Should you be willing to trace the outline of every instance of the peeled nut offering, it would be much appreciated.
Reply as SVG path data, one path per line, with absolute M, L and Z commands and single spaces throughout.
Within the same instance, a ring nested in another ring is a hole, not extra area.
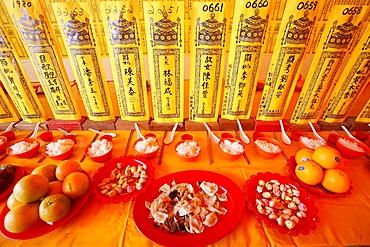
M 256 200 L 256 206 L 259 213 L 268 216 L 268 218 L 272 220 L 276 220 L 278 225 L 287 227 L 288 229 L 292 229 L 298 224 L 301 219 L 306 217 L 307 208 L 305 204 L 300 201 L 299 197 L 300 191 L 296 189 L 292 186 L 288 184 L 283 184 L 276 180 L 265 181 L 263 180 L 258 180 L 258 185 L 256 189 L 258 193 Z
M 118 195 L 123 194 L 134 192 L 136 190 L 141 190 L 143 186 L 147 181 L 148 176 L 146 172 L 147 168 L 145 164 L 136 166 L 127 165 L 125 168 L 123 163 L 117 163 L 117 167 L 112 170 L 109 177 L 104 178 L 98 186 L 102 194 L 110 197 L 114 197 Z

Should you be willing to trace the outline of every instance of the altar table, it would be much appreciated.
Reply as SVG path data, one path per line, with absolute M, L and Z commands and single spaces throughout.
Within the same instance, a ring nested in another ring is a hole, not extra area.
M 266 227 L 263 223 L 256 219 L 254 215 L 246 206 L 241 221 L 231 233 L 211 246 L 339 246 L 370 245 L 370 160 L 364 156 L 356 159 L 349 159 L 345 158 L 346 170 L 351 177 L 353 189 L 350 195 L 344 198 L 322 198 L 316 195 L 312 195 L 319 212 L 320 221 L 316 224 L 316 228 L 307 235 L 301 235 L 294 237 L 287 234 L 281 234 L 274 229 Z M 133 219 L 133 201 L 126 203 L 114 204 L 104 203 L 96 198 L 92 192 L 87 201 L 78 214 L 61 227 L 43 236 L 28 240 L 13 240 L 0 236 L 0 246 L 38 246 L 133 246 L 159 246 L 143 236 L 137 229 Z M 242 190 L 249 178 L 259 172 L 268 172 L 277 173 L 290 177 L 283 154 L 271 160 L 264 159 L 258 155 L 253 142 L 245 146 L 247 160 L 242 157 L 235 161 L 225 160 L 216 144 L 211 144 L 213 163 L 210 162 L 207 133 L 203 131 L 176 132 L 174 141 L 170 144 L 163 147 L 163 158 L 159 165 L 160 152 L 150 160 L 155 169 L 155 177 L 159 178 L 165 175 L 184 170 L 205 170 L 219 173 L 233 180 Z M 181 134 L 192 134 L 194 139 L 200 143 L 201 153 L 197 161 L 193 162 L 186 162 L 177 157 L 174 150 L 176 143 L 181 140 Z M 40 164 L 59 163 L 48 158 L 39 163 L 45 144 L 43 142 L 39 153 L 32 158 L 24 160 L 11 157 L 6 157 L 0 164 L 9 163 L 23 167 L 27 175 Z M 92 140 L 95 134 L 89 131 L 73 131 L 77 136 L 77 141 L 73 154 L 69 159 L 79 161 L 83 155 L 86 147 Z M 124 155 L 131 131 L 116 130 L 117 136 L 113 140 L 114 145 L 112 158 Z M 103 164 L 91 162 L 87 156 L 80 165 L 92 177 Z M 293 141 L 291 146 L 283 145 L 284 154 L 289 158 L 299 150 L 298 142 Z M 137 136 L 133 133 L 127 154 L 135 154 L 132 145 Z M 154 131 L 161 146 L 164 132 Z M 29 133 L 25 132 L 16 132 L 16 140 L 22 139 Z M 53 131 L 55 141 L 64 135 L 58 131 Z M 0 200 L 1 210 L 6 203 L 7 198 Z M 319 132 L 326 139 L 330 132 Z M 274 137 L 272 132 L 264 132 L 265 136 Z M 277 139 L 281 142 L 280 133 L 276 133 Z M 215 131 L 216 135 L 221 136 L 222 131 Z M 252 132 L 246 132 L 252 141 Z M 149 132 L 143 131 L 143 135 Z

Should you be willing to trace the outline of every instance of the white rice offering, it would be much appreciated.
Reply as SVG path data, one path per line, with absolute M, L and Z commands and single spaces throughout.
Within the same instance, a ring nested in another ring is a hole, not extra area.
M 234 155 L 239 154 L 244 152 L 244 146 L 238 142 L 234 141 L 234 142 L 227 140 L 225 140 L 220 143 L 220 148 L 226 153 Z
M 270 142 L 269 142 L 262 140 L 256 140 L 255 143 L 257 145 L 263 150 L 266 152 L 273 153 L 279 153 L 281 152 L 281 148 L 277 145 Z
M 192 157 L 197 156 L 200 152 L 200 147 L 196 141 L 194 141 L 188 140 L 190 141 L 185 141 L 179 144 L 176 148 L 176 152 L 181 156 Z
M 72 140 L 68 139 L 60 139 L 55 142 L 52 142 L 46 145 L 46 151 L 45 153 L 50 156 L 55 156 L 60 155 L 68 151 L 74 144 L 74 143 Z
M 149 137 L 145 139 L 137 142 L 134 148 L 137 152 L 146 154 L 147 153 L 151 153 L 159 149 L 159 146 L 156 140 L 157 139 L 153 137 Z
M 353 142 L 349 140 L 342 138 L 338 138 L 338 142 L 339 142 L 344 146 L 354 151 L 360 152 L 364 152 L 365 150 L 360 147 L 359 147 L 357 142 Z
M 16 143 L 10 147 L 12 151 L 11 152 L 12 155 L 16 155 L 19 154 L 24 153 L 34 148 L 38 145 L 38 142 L 36 141 L 32 142 L 32 143 L 24 141 L 23 141 Z
M 316 149 L 322 146 L 325 146 L 326 144 L 327 143 L 323 140 L 321 139 L 314 139 L 303 136 L 301 138 L 302 143 L 307 147 L 311 149 Z
M 88 155 L 91 157 L 97 157 L 101 156 L 105 154 L 111 150 L 113 146 L 111 142 L 106 139 L 101 139 L 103 140 L 97 140 L 92 143 L 90 148 L 88 150 Z

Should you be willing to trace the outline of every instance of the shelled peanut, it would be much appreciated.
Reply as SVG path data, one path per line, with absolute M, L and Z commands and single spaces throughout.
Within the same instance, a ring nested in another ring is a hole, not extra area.
M 289 229 L 294 228 L 298 223 L 300 219 L 306 217 L 306 213 L 307 209 L 306 205 L 299 200 L 300 191 L 288 184 L 282 184 L 276 180 L 271 180 L 267 182 L 263 180 L 259 180 L 256 190 L 260 196 L 256 198 L 256 204 L 258 212 L 261 214 L 268 216 L 268 218 L 272 220 L 276 220 L 279 226 L 285 226 Z
M 112 170 L 109 177 L 104 178 L 98 186 L 100 189 L 101 193 L 110 197 L 114 197 L 121 194 L 127 193 L 131 193 L 136 190 L 141 190 L 148 177 L 146 170 L 147 168 L 145 164 L 136 166 L 132 166 L 128 165 L 126 167 L 121 163 L 117 163 L 117 167 Z

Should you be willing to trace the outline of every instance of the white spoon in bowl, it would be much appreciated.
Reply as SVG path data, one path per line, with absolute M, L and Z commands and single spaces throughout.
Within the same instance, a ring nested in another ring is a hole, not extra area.
M 172 140 L 173 142 L 175 132 L 178 125 L 178 123 L 176 122 L 170 134 L 166 137 L 165 136 L 164 143 L 164 144 L 168 144 L 172 143 Z
M 291 140 L 285 131 L 283 124 L 283 121 L 281 120 L 279 120 L 280 125 L 281 129 L 281 138 L 284 144 L 285 143 L 287 145 L 291 145 L 292 141 L 291 143 Z
M 318 134 L 315 129 L 312 123 L 310 122 L 307 123 L 310 125 L 310 126 L 314 136 L 317 138 L 325 141 L 325 139 Z
M 137 135 L 137 139 L 145 139 L 143 135 L 141 133 L 137 124 L 138 123 L 134 123 L 134 125 Z
M 7 132 L 11 130 L 13 128 L 14 122 L 11 122 L 8 126 L 3 132 Z
M 33 133 L 31 134 L 29 138 L 37 138 L 38 136 L 38 130 L 40 123 L 41 122 L 37 122 L 34 129 Z
M 246 144 L 249 144 L 250 143 L 250 139 L 248 137 L 245 133 L 243 129 L 239 119 L 237 119 L 237 122 L 239 130 L 240 136 L 240 140 Z
M 355 137 L 347 130 L 345 126 L 341 125 L 341 127 L 346 133 L 349 137 L 354 139 L 360 142 L 360 140 L 359 140 Z
M 208 123 L 203 122 L 204 125 L 207 130 L 211 140 L 216 144 L 218 144 L 220 140 L 216 135 L 212 132 L 207 124 Z

